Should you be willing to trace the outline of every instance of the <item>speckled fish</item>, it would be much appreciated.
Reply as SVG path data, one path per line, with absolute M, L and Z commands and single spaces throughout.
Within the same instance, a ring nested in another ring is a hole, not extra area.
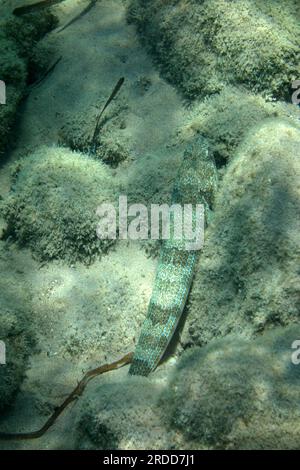
M 93 135 L 91 143 L 91 151 L 92 153 L 95 149 L 96 141 L 100 128 L 100 121 L 103 114 L 106 109 L 111 102 L 115 97 L 124 83 L 125 79 L 124 77 L 121 77 L 118 81 L 113 90 L 111 94 L 101 110 L 97 118 L 96 123 L 95 129 Z
M 179 241 L 171 237 L 162 244 L 153 290 L 148 309 L 147 315 L 144 321 L 129 372 L 130 374 L 146 376 L 156 368 L 165 352 L 178 324 L 188 296 L 193 277 L 194 268 L 199 255 L 199 250 L 195 251 L 187 250 L 184 239 Z M 210 209 L 217 184 L 217 171 L 214 160 L 209 150 L 207 142 L 203 137 L 198 137 L 185 151 L 183 161 L 180 167 L 173 191 L 172 203 L 189 204 L 203 204 L 205 208 L 205 216 L 206 220 Z

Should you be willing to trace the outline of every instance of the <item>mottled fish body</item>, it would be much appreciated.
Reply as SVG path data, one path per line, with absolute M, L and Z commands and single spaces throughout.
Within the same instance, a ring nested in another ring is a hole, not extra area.
M 164 241 L 161 250 L 152 295 L 149 303 L 147 315 L 144 321 L 129 373 L 133 375 L 141 375 L 146 376 L 155 369 L 163 356 L 175 331 L 187 300 L 193 277 L 194 270 L 199 254 L 199 250 L 192 250 L 186 249 L 186 239 L 178 240 L 172 237 L 168 240 Z M 196 204 L 203 204 L 205 208 L 205 214 L 209 211 L 217 183 L 217 172 L 214 160 L 209 151 L 206 140 L 202 137 L 198 137 L 185 151 L 183 161 L 180 167 L 173 191 L 172 203 L 179 204 L 193 204 L 193 210 Z

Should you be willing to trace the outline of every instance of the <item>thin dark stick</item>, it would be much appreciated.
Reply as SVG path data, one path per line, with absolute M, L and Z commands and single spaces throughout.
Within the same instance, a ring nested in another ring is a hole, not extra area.
M 121 367 L 132 362 L 133 353 L 128 353 L 120 359 L 110 364 L 105 364 L 97 368 L 91 370 L 87 372 L 77 385 L 60 406 L 57 407 L 53 413 L 46 422 L 39 430 L 31 432 L 23 433 L 10 433 L 0 432 L 0 439 L 5 440 L 16 440 L 35 439 L 40 437 L 44 435 L 48 429 L 52 426 L 57 419 L 64 410 L 70 403 L 79 398 L 82 394 L 87 384 L 90 380 L 96 376 Z
M 99 115 L 97 119 L 95 128 L 91 143 L 91 149 L 94 150 L 95 142 L 100 128 L 99 123 L 100 125 L 100 120 L 105 110 L 116 95 L 120 89 L 124 82 L 124 77 L 121 77 L 114 88 L 110 96 L 106 102 Z
M 43 74 L 41 77 L 30 86 L 30 89 L 34 88 L 40 84 L 54 69 L 59 62 L 61 61 L 62 57 L 61 55 Z
M 89 4 L 77 15 L 67 23 L 63 26 L 55 31 L 57 33 L 59 33 L 66 29 L 69 26 L 81 18 L 91 10 L 93 6 L 97 3 L 98 0 L 91 0 Z

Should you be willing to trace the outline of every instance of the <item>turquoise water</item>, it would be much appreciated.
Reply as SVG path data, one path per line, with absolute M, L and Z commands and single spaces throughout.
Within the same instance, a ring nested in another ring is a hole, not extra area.
M 299 4 L 295 1 L 150 0 L 47 1 L 31 6 L 31 1 L 1 0 L 0 43 L 0 449 L 16 449 L 181 450 L 194 449 L 297 449 L 299 445 L 298 394 L 299 376 L 299 235 L 300 119 Z M 180 211 L 184 204 L 203 204 L 204 244 L 190 273 L 182 246 L 169 231 L 187 222 Z M 154 365 L 143 378 L 138 365 L 136 377 L 127 373 L 138 343 L 139 358 L 145 363 L 155 356 Z M 178 219 L 169 220 L 171 202 L 179 203 Z M 161 232 L 154 224 L 153 209 L 161 210 Z M 58 417 L 50 418 L 69 395 Z M 100 237 L 101 226 L 107 234 Z

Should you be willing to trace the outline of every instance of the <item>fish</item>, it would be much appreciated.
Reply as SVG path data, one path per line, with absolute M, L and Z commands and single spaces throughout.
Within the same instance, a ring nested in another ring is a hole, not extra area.
M 87 6 L 77 15 L 64 25 L 60 28 L 56 30 L 56 33 L 59 33 L 63 31 L 68 27 L 84 16 L 84 15 L 88 13 L 97 2 L 99 0 L 91 0 Z
M 129 375 L 136 375 L 147 376 L 156 369 L 164 355 L 173 336 L 184 309 L 192 283 L 195 267 L 200 255 L 198 250 L 187 250 L 184 243 L 171 237 L 162 244 L 153 290 L 148 307 L 148 311 L 142 327 L 129 371 Z M 213 155 L 205 138 L 201 136 L 186 148 L 183 160 L 173 187 L 172 203 L 179 204 L 203 204 L 205 211 L 205 219 L 207 223 L 209 212 L 217 186 L 217 170 Z
M 121 77 L 118 81 L 114 88 L 112 92 L 102 109 L 97 118 L 96 124 L 93 136 L 91 142 L 91 147 L 92 151 L 94 150 L 96 139 L 100 129 L 100 121 L 103 114 L 106 109 L 110 103 L 112 101 L 119 91 L 125 80 L 125 78 Z

